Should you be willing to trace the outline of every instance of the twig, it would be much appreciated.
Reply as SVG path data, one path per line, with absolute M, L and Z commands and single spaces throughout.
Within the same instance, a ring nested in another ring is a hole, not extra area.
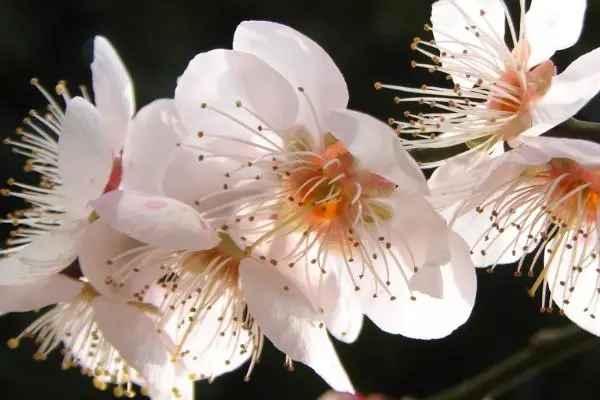
M 574 326 L 543 330 L 536 334 L 530 345 L 485 371 L 453 387 L 432 396 L 427 397 L 422 400 L 477 400 L 494 398 L 512 389 L 546 369 L 574 355 L 582 352 L 594 345 L 599 343 L 596 337 Z

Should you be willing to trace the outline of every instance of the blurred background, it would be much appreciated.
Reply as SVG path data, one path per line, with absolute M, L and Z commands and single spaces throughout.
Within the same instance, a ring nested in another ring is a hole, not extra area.
M 409 64 L 413 55 L 408 47 L 414 35 L 429 38 L 421 29 L 428 21 L 431 2 L 427 0 L 380 0 L 358 1 L 308 0 L 226 0 L 212 1 L 190 0 L 152 0 L 138 1 L 88 0 L 20 1 L 1 0 L 0 8 L 0 129 L 6 137 L 11 135 L 31 108 L 44 108 L 45 101 L 29 83 L 30 77 L 36 77 L 51 90 L 59 79 L 66 79 L 74 92 L 78 84 L 90 84 L 91 39 L 99 33 L 110 39 L 120 53 L 135 82 L 138 108 L 156 98 L 173 96 L 177 77 L 196 53 L 219 47 L 229 48 L 236 25 L 244 19 L 266 19 L 288 24 L 312 38 L 327 50 L 345 75 L 351 94 L 350 106 L 382 119 L 401 115 L 403 110 L 393 103 L 394 92 L 376 92 L 372 86 L 375 81 L 417 86 L 433 78 L 426 71 L 411 69 Z M 530 299 L 525 291 L 533 281 L 528 278 L 514 278 L 512 266 L 503 266 L 490 275 L 480 270 L 477 305 L 469 322 L 445 340 L 420 341 L 384 334 L 367 321 L 361 336 L 354 345 L 338 345 L 340 355 L 358 390 L 364 393 L 378 392 L 398 398 L 406 395 L 425 397 L 457 383 L 498 362 L 529 343 L 533 334 L 541 329 L 565 325 L 569 320 L 556 314 L 539 314 L 540 299 Z M 16 351 L 0 345 L 0 400 L 49 398 L 76 399 L 110 399 L 113 393 L 94 390 L 90 379 L 80 375 L 77 370 L 61 371 L 59 354 L 43 362 L 32 360 L 33 344 L 23 343 Z M 282 354 L 267 345 L 261 364 L 254 370 L 250 383 L 243 382 L 244 369 L 219 378 L 212 384 L 197 384 L 197 399 L 314 399 L 327 389 L 319 377 L 298 363 L 294 372 L 286 372 Z M 595 346 L 534 378 L 501 396 L 501 400 L 574 399 L 596 399 L 600 372 L 600 346 Z M 555 61 L 560 71 L 578 56 L 600 45 L 600 0 L 589 0 L 585 29 L 577 45 L 556 55 Z M 0 342 L 18 334 L 35 316 L 28 314 L 12 314 L 0 318 Z M 11 153 L 7 146 L 0 146 L 1 179 L 22 176 L 23 159 Z M 600 121 L 600 101 L 594 100 L 580 113 L 582 119 Z M 1 198 L 0 208 L 3 214 L 21 205 L 15 199 Z M 5 238 L 11 227 L 2 226 L 2 234 Z

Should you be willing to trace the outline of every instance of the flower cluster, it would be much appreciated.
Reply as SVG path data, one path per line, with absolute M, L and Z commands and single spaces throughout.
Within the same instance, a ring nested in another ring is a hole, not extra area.
M 396 101 L 417 101 L 438 110 L 430 113 L 407 113 L 408 121 L 391 119 L 392 127 L 364 113 L 348 109 L 349 94 L 344 78 L 332 59 L 317 43 L 289 27 L 268 21 L 243 21 L 234 32 L 232 49 L 214 49 L 196 55 L 178 78 L 173 98 L 155 100 L 136 112 L 132 81 L 117 52 L 104 37 L 95 37 L 91 90 L 71 95 L 64 81 L 57 83 L 54 96 L 34 78 L 31 82 L 49 102 L 45 114 L 32 111 L 15 138 L 4 141 L 27 159 L 25 168 L 38 184 L 10 179 L 2 194 L 15 197 L 26 205 L 1 220 L 14 226 L 0 254 L 0 313 L 45 309 L 45 313 L 7 343 L 16 349 L 22 340 L 33 339 L 39 347 L 33 358 L 42 359 L 61 347 L 63 368 L 80 367 L 98 389 L 111 388 L 115 396 L 134 397 L 138 391 L 155 399 L 193 399 L 193 381 L 210 380 L 245 365 L 248 380 L 268 339 L 281 353 L 286 368 L 305 363 L 336 391 L 354 393 L 354 388 L 337 355 L 331 339 L 352 344 L 359 335 L 365 315 L 383 331 L 421 339 L 443 338 L 468 320 L 476 298 L 476 267 L 518 262 L 517 271 L 534 275 L 535 260 L 545 258 L 530 292 L 542 291 L 545 311 L 555 302 L 570 318 L 588 330 L 600 334 L 600 325 L 594 322 L 598 297 L 597 235 L 600 187 L 600 145 L 577 140 L 535 137 L 573 116 L 600 88 L 600 76 L 593 66 L 600 56 L 594 49 L 557 76 L 551 57 L 555 50 L 571 46 L 579 36 L 586 4 L 583 0 L 547 8 L 535 0 L 526 14 L 523 1 L 518 32 L 502 0 L 438 0 L 431 11 L 433 42 L 416 38 L 411 47 L 430 59 L 413 65 L 444 73 L 455 83 L 450 89 L 424 85 L 420 88 L 375 84 L 418 95 Z M 411 149 L 431 149 L 466 144 L 466 152 L 441 161 L 420 165 L 408 154 Z M 427 182 L 421 168 L 439 167 Z M 513 46 L 503 43 L 507 20 Z M 534 261 L 524 262 L 527 253 L 534 253 Z M 557 40 L 547 40 L 550 27 Z

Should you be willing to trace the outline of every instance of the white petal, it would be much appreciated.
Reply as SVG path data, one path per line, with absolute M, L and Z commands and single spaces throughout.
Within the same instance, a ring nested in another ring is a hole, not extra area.
M 87 205 L 88 201 L 95 199 L 102 194 L 110 176 L 113 165 L 113 155 L 107 135 L 102 116 L 95 107 L 85 100 L 79 97 L 75 97 L 68 103 L 62 131 L 59 139 L 58 158 L 58 166 L 61 179 L 65 205 L 68 215 L 74 219 L 87 217 L 90 211 Z
M 274 148 L 268 141 L 261 138 L 257 127 L 261 126 L 263 131 L 271 130 L 280 131 L 293 126 L 298 110 L 298 101 L 296 93 L 288 81 L 275 70 L 262 60 L 251 54 L 220 49 L 198 54 L 190 63 L 179 79 L 175 94 L 176 107 L 184 126 L 191 132 L 203 132 L 204 136 L 201 142 L 207 148 L 216 135 L 241 138 Z M 237 142 L 226 141 L 230 148 Z M 230 153 L 235 153 L 236 149 L 230 149 Z
M 94 40 L 94 60 L 91 65 L 92 76 L 95 104 L 105 121 L 111 147 L 114 153 L 118 154 L 122 147 L 131 117 L 135 109 L 133 86 L 131 79 L 120 57 L 108 40 L 100 36 L 96 36 Z
M 294 262 L 293 267 L 289 267 L 289 255 L 302 243 L 312 243 L 315 238 L 313 234 L 307 236 L 300 233 L 290 232 L 283 232 L 276 236 L 269 245 L 257 249 L 258 253 L 263 254 L 270 260 L 283 260 L 277 265 L 277 270 L 296 285 L 312 303 L 314 308 L 319 311 L 319 315 L 323 320 L 327 328 L 336 339 L 349 343 L 353 342 L 357 339 L 362 327 L 363 315 L 358 298 L 354 292 L 354 286 L 346 274 L 339 273 L 346 268 L 342 261 L 333 254 L 324 252 L 318 242 L 307 250 L 305 255 Z M 287 258 L 284 263 L 283 258 Z
M 79 244 L 78 259 L 82 273 L 96 290 L 104 296 L 120 298 L 124 297 L 128 300 L 134 300 L 133 295 L 143 289 L 145 285 L 153 283 L 161 277 L 160 262 L 153 263 L 151 259 L 141 265 L 138 271 L 127 279 L 123 286 L 116 287 L 106 282 L 107 278 L 118 271 L 136 255 L 141 253 L 135 253 L 130 256 L 120 256 L 125 252 L 141 246 L 139 242 L 113 229 L 102 219 L 98 219 L 88 227 Z
M 508 264 L 517 261 L 524 255 L 534 250 L 541 239 L 542 230 L 547 222 L 544 218 L 536 218 L 536 214 L 527 209 L 532 206 L 528 203 L 516 208 L 510 217 L 502 218 L 501 231 L 491 221 L 491 210 L 485 209 L 482 213 L 473 210 L 461 216 L 455 220 L 452 229 L 461 235 L 466 241 L 471 249 L 473 263 L 478 267 L 482 267 L 499 264 Z M 520 189 L 516 186 L 515 191 Z
M 492 171 L 490 167 L 491 159 L 486 153 L 479 152 L 464 154 L 446 162 L 434 171 L 428 181 L 431 193 L 428 199 L 434 208 L 439 211 L 446 210 L 457 203 L 471 196 L 481 181 L 485 179 Z
M 209 309 L 204 309 L 197 315 L 201 321 L 189 334 L 185 343 L 185 350 L 189 352 L 192 357 L 184 357 L 183 361 L 189 370 L 201 379 L 213 378 L 236 369 L 246 362 L 253 353 L 255 343 L 249 335 L 250 330 L 240 329 L 240 324 L 231 322 L 235 312 L 240 312 L 232 307 L 232 301 L 238 300 L 225 295 L 216 300 Z M 174 314 L 165 329 L 177 344 L 186 333 L 187 324 L 177 330 L 174 326 L 181 323 L 181 314 Z M 244 351 L 240 351 L 240 344 L 244 345 Z
M 0 260 L 0 285 L 6 285 L 28 283 L 55 274 L 67 267 L 75 260 L 77 247 L 78 232 L 58 229 L 44 234 L 38 237 L 18 252 L 6 258 Z
M 441 50 L 451 53 L 461 54 L 465 48 L 469 48 L 470 53 L 469 58 L 482 60 L 476 64 L 484 70 L 489 69 L 493 71 L 486 63 L 502 68 L 501 60 L 510 55 L 504 43 L 505 27 L 505 9 L 501 0 L 440 0 L 433 3 L 431 18 L 434 38 Z M 495 51 L 491 51 L 489 44 L 483 44 L 481 39 L 472 31 L 464 28 L 477 25 L 477 29 L 485 38 L 488 43 L 491 39 L 496 41 Z M 453 82 L 462 86 L 470 87 L 474 85 L 475 79 L 470 79 L 463 76 L 453 75 Z M 454 65 L 458 63 L 453 59 L 447 59 L 449 64 Z
M 560 0 L 532 0 L 531 5 L 525 17 L 525 22 L 526 38 L 529 42 L 531 46 L 531 54 L 528 65 L 530 68 L 542 62 L 551 58 L 555 51 L 570 47 L 576 43 L 580 36 L 583 25 L 584 16 L 587 5 L 587 0 L 575 0 L 567 2 Z
M 149 193 L 159 194 L 162 186 L 165 171 L 175 157 L 176 152 L 181 149 L 177 145 L 186 132 L 180 124 L 175 109 L 173 99 L 159 99 L 142 108 L 136 115 L 131 124 L 129 132 L 125 139 L 123 150 L 123 166 L 122 189 L 132 189 Z
M 394 130 L 389 126 L 371 116 L 351 110 L 339 110 L 331 113 L 326 117 L 325 128 L 343 143 L 358 163 L 357 167 L 363 170 L 374 173 L 398 185 L 400 189 L 414 193 L 427 194 L 428 190 L 426 181 L 418 165 L 403 147 Z
M 37 280 L 33 282 L 19 285 L 0 286 L 0 312 L 21 312 L 37 310 L 49 305 L 68 300 L 76 296 L 80 292 L 84 285 L 83 283 L 59 274 L 56 274 L 51 276 Z
M 409 288 L 411 289 L 435 298 L 439 298 L 443 297 L 443 281 L 441 268 L 437 267 L 426 267 L 421 269 L 410 278 L 409 283 Z
M 564 158 L 573 160 L 583 165 L 594 166 L 600 165 L 600 144 L 585 140 L 577 139 L 549 137 L 541 136 L 539 137 L 525 137 L 521 139 L 522 143 L 531 148 L 535 149 L 544 154 L 549 158 Z
M 225 177 L 226 173 L 239 169 L 240 165 L 239 162 L 223 158 L 210 158 L 199 162 L 197 154 L 182 147 L 176 149 L 174 160 L 167 168 L 164 174 L 164 179 L 162 189 L 165 195 L 176 199 L 187 204 L 191 204 L 207 195 L 219 192 L 224 192 L 223 186 L 232 180 Z M 208 202 L 204 201 L 202 204 L 202 209 L 209 209 Z M 233 177 L 237 178 L 238 174 Z
M 451 256 L 451 262 L 441 267 L 428 267 L 440 269 L 442 282 L 442 292 L 432 296 L 417 290 L 424 287 L 417 286 L 409 293 L 417 299 L 411 301 L 407 286 L 391 284 L 390 289 L 396 299 L 392 301 L 389 297 L 379 296 L 365 305 L 367 315 L 382 329 L 387 332 L 401 334 L 408 337 L 424 339 L 431 339 L 444 337 L 466 322 L 470 315 L 475 301 L 476 289 L 476 277 L 473 265 L 469 258 L 469 251 L 463 240 L 456 233 L 449 236 Z
M 409 268 L 416 267 L 420 268 L 432 265 L 438 266 L 447 262 L 450 256 L 447 245 L 449 229 L 446 222 L 432 207 L 425 198 L 398 190 L 387 199 L 382 199 L 381 203 L 387 203 L 392 211 L 391 219 L 387 221 L 385 226 L 390 232 L 390 241 L 397 246 L 405 263 L 409 264 Z
M 575 60 L 560 74 L 554 77 L 549 90 L 543 98 L 532 107 L 533 123 L 532 127 L 525 131 L 522 135 L 536 136 L 546 132 L 557 125 L 573 116 L 591 100 L 600 90 L 600 69 L 596 66 L 600 65 L 600 48 L 596 48 Z
M 545 261 L 547 266 L 546 279 L 554 301 L 567 317 L 582 328 L 595 335 L 600 335 L 600 326 L 598 304 L 598 284 L 599 280 L 598 263 L 588 255 L 586 260 L 584 256 L 597 244 L 598 237 L 596 233 L 590 233 L 586 239 L 574 232 L 565 234 L 563 238 L 555 238 L 547 244 L 547 249 L 556 249 L 551 253 L 544 252 Z M 574 242 L 570 239 L 574 236 L 578 236 L 578 240 Z M 570 244 L 573 248 L 567 249 L 565 244 Z M 580 272 L 575 267 L 582 267 Z
M 322 121 L 326 114 L 336 109 L 346 109 L 349 98 L 346 83 L 340 71 L 331 58 L 317 43 L 299 32 L 287 26 L 273 22 L 261 21 L 245 21 L 238 25 L 234 35 L 233 46 L 234 50 L 251 53 L 262 59 L 279 72 L 296 88 L 301 86 L 304 90 L 304 94 L 310 103 L 301 96 L 299 120 L 304 122 L 313 131 L 318 131 L 314 120 Z
M 197 250 L 210 248 L 217 244 L 219 238 L 210 228 L 207 222 L 191 207 L 172 198 L 157 196 L 134 191 L 125 191 L 117 190 L 107 193 L 91 203 L 95 211 L 113 228 L 141 242 L 173 250 Z
M 244 260 L 240 268 L 240 274 L 242 289 L 247 297 L 249 311 L 254 317 L 264 333 L 275 346 L 294 360 L 304 363 L 313 369 L 334 389 L 340 391 L 354 392 L 352 385 L 324 328 L 320 328 L 317 314 L 308 298 L 290 281 L 267 265 L 251 260 Z
M 113 301 L 101 296 L 93 301 L 92 306 L 95 320 L 106 339 L 117 349 L 125 361 L 142 375 L 155 392 L 166 393 L 171 391 L 176 380 L 178 363 L 174 363 L 170 354 L 169 343 L 165 343 L 165 337 L 160 335 L 156 330 L 154 320 L 138 307 Z

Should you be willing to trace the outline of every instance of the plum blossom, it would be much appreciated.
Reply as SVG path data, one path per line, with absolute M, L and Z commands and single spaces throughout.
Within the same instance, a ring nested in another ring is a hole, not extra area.
M 134 110 L 133 86 L 124 65 L 113 47 L 105 38 L 97 36 L 94 41 L 94 60 L 91 66 L 95 107 L 86 89 L 82 87 L 83 97 L 72 97 L 64 82 L 59 82 L 55 89 L 66 105 L 66 112 L 58 101 L 33 78 L 31 82 L 48 101 L 48 112 L 43 116 L 32 110 L 24 121 L 26 128 L 16 129 L 20 140 L 5 139 L 5 143 L 11 145 L 14 151 L 27 157 L 25 169 L 39 174 L 40 182 L 37 186 L 8 179 L 9 188 L 1 190 L 3 195 L 20 198 L 27 203 L 27 208 L 10 213 L 2 221 L 16 226 L 7 242 L 9 247 L 0 251 L 0 255 L 5 256 L 0 262 L 0 283 L 4 285 L 27 282 L 59 272 L 73 262 L 76 257 L 78 239 L 93 218 L 87 202 L 98 197 L 104 192 L 116 189 L 121 183 L 122 167 L 121 152 L 126 135 L 136 130 L 136 121 L 131 121 Z
M 250 257 L 231 240 L 229 234 L 211 229 L 208 221 L 193 207 L 175 199 L 130 190 L 108 192 L 92 203 L 100 219 L 90 227 L 83 240 L 80 258 L 84 274 L 105 294 L 129 292 L 133 301 L 142 301 L 150 290 L 157 287 L 165 292 L 157 306 L 161 315 L 157 322 L 157 330 L 166 332 L 175 342 L 174 357 L 182 362 L 190 372 L 189 380 L 211 379 L 237 368 L 249 360 L 247 380 L 260 357 L 265 335 L 286 353 L 286 367 L 293 368 L 293 360 L 307 363 L 333 387 L 353 392 L 352 387 L 323 326 L 320 315 L 301 287 L 258 257 Z M 137 240 L 115 236 L 113 228 Z
M 8 347 L 16 349 L 24 338 L 34 339 L 38 347 L 33 359 L 44 360 L 53 351 L 64 345 L 62 365 L 63 369 L 79 367 L 84 375 L 92 376 L 94 386 L 101 391 L 113 385 L 113 394 L 117 397 L 133 397 L 137 394 L 134 384 L 142 387 L 141 393 L 156 399 L 171 397 L 174 392 L 183 393 L 189 390 L 190 382 L 178 378 L 184 371 L 181 365 L 173 363 L 167 337 L 156 332 L 154 325 L 157 309 L 153 304 L 126 302 L 100 295 L 89 283 L 60 274 L 56 274 L 28 283 L 4 287 L 0 293 L 0 309 L 4 312 L 21 312 L 40 309 L 50 305 L 55 305 L 33 322 L 19 335 L 8 340 Z
M 466 144 L 472 152 L 476 150 L 497 153 L 502 152 L 502 142 L 506 141 L 513 146 L 518 145 L 520 137 L 539 135 L 575 115 L 600 89 L 600 76 L 596 66 L 600 60 L 600 49 L 595 49 L 581 56 L 558 75 L 551 58 L 556 51 L 570 47 L 575 44 L 581 33 L 587 1 L 533 0 L 527 13 L 524 0 L 519 0 L 520 10 L 518 23 L 514 22 L 503 0 L 438 0 L 432 6 L 431 25 L 425 25 L 425 30 L 433 33 L 434 41 L 414 38 L 411 48 L 427 57 L 429 61 L 412 61 L 412 66 L 443 73 L 455 84 L 450 88 L 424 84 L 419 88 L 376 83 L 376 88 L 390 88 L 415 95 L 395 98 L 397 103 L 418 102 L 434 109 L 423 113 L 404 112 L 408 122 L 391 119 L 399 135 L 412 135 L 417 139 L 404 141 L 407 148 L 438 148 Z M 443 161 L 424 163 L 423 167 L 435 167 Z M 509 44 L 505 42 L 505 29 L 508 25 Z
M 239 25 L 234 35 L 233 50 L 219 49 L 197 54 L 179 79 L 175 95 L 175 104 L 182 123 L 193 134 L 182 142 L 182 147 L 194 151 L 201 162 L 217 158 L 233 159 L 239 164 L 221 177 L 222 192 L 231 194 L 232 199 L 215 207 L 204 207 L 206 199 L 196 199 L 206 218 L 220 212 L 221 228 L 244 253 L 264 261 L 274 270 L 307 288 L 326 326 L 337 339 L 352 342 L 360 331 L 362 311 L 384 330 L 409 336 L 429 338 L 445 336 L 466 321 L 471 312 L 475 295 L 475 275 L 466 246 L 459 237 L 449 232 L 445 222 L 423 197 L 429 194 L 425 179 L 418 166 L 405 150 L 390 127 L 367 115 L 347 109 L 349 96 L 344 78 L 327 53 L 315 42 L 287 26 L 264 21 L 246 21 Z M 249 301 L 248 310 L 258 318 L 259 310 Z M 270 336 L 266 327 L 261 327 L 283 352 L 290 352 Z M 425 321 L 423 313 L 439 316 L 437 326 L 435 316 Z
M 445 198 L 446 213 L 452 221 L 451 226 L 469 243 L 475 266 L 495 268 L 498 264 L 517 263 L 515 275 L 519 276 L 526 272 L 531 278 L 536 277 L 529 291 L 532 296 L 542 290 L 542 311 L 552 311 L 554 302 L 562 312 L 581 327 L 595 334 L 600 335 L 600 326 L 597 321 L 599 295 L 598 236 L 600 181 L 600 145 L 582 140 L 538 137 L 525 137 L 521 146 L 496 158 L 484 160 L 477 169 L 452 161 L 439 169 L 440 176 L 433 175 L 431 183 L 434 197 Z M 455 175 L 458 188 L 441 177 L 449 174 Z M 535 271 L 538 260 L 542 266 L 541 270 Z

